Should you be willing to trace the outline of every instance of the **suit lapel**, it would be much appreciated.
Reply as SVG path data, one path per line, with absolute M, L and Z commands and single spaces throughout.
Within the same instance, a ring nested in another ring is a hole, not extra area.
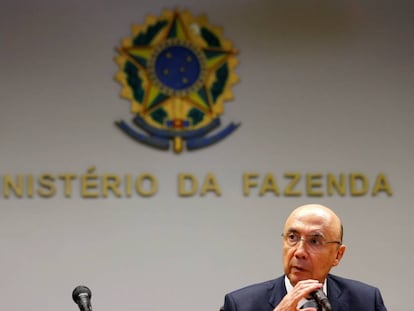
M 284 283 L 284 276 L 283 276 L 276 279 L 270 285 L 269 283 L 268 294 L 269 300 L 268 300 L 270 304 L 274 308 L 276 307 L 287 293 Z
M 342 290 L 338 283 L 332 278 L 328 275 L 327 287 L 328 297 L 329 300 L 331 304 L 332 308 L 333 311 L 340 311 L 349 310 L 348 302 L 344 300 L 342 296 Z

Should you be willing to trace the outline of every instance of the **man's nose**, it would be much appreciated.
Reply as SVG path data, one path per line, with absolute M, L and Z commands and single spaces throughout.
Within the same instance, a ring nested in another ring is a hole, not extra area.
M 301 238 L 297 243 L 295 246 L 295 256 L 298 257 L 306 257 L 308 253 L 307 254 L 306 241 L 304 238 Z

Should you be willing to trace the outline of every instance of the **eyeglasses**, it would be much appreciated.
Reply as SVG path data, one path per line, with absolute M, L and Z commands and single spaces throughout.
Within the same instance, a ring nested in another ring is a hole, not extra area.
M 316 251 L 321 250 L 325 245 L 330 244 L 335 244 L 342 245 L 342 242 L 338 241 L 326 241 L 324 237 L 322 235 L 316 234 L 302 238 L 300 234 L 294 232 L 290 232 L 286 234 L 281 233 L 281 235 L 284 239 L 285 242 L 288 246 L 293 247 L 297 245 L 300 241 L 304 241 L 305 244 L 309 246 L 310 249 Z

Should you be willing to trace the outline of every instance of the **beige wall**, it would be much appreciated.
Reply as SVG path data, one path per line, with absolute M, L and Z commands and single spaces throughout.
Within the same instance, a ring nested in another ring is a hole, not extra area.
M 380 286 L 389 310 L 402 311 L 411 292 L 413 253 L 410 222 L 412 218 L 413 134 L 413 6 L 410 1 L 293 1 L 262 0 L 258 1 L 183 1 L 173 4 L 168 1 L 3 1 L 0 13 L 0 173 L 2 185 L 4 176 L 74 173 L 81 177 L 93 165 L 97 174 L 137 175 L 148 172 L 157 178 L 160 187 L 153 197 L 108 198 L 82 199 L 79 180 L 74 181 L 72 197 L 64 198 L 60 183 L 56 195 L 48 199 L 37 196 L 0 198 L 0 287 L 3 310 L 77 310 L 70 297 L 75 285 L 84 284 L 92 289 L 94 308 L 99 311 L 121 310 L 218 310 L 226 292 L 248 284 L 272 278 L 282 273 L 279 237 L 284 219 L 293 208 L 305 202 L 319 202 L 332 207 L 343 219 L 348 250 L 342 263 L 332 272 Z M 120 85 L 112 79 L 118 68 L 112 59 L 121 39 L 130 36 L 130 24 L 143 24 L 148 13 L 159 17 L 162 9 L 189 8 L 194 15 L 207 14 L 210 24 L 222 27 L 226 38 L 231 40 L 240 52 L 237 71 L 241 81 L 232 89 L 236 99 L 226 104 L 223 120 L 241 122 L 242 126 L 232 135 L 218 144 L 203 150 L 177 154 L 154 150 L 135 143 L 114 127 L 114 120 L 130 119 L 129 103 L 119 97 Z M 372 186 L 378 174 L 383 173 L 389 180 L 394 195 L 337 196 L 308 197 L 305 192 L 299 197 L 259 195 L 256 187 L 248 197 L 243 196 L 242 175 L 249 172 L 273 174 L 282 189 L 286 183 L 282 175 L 287 172 L 334 174 L 359 172 L 364 174 Z M 209 172 L 215 175 L 222 192 L 221 198 L 212 194 L 184 198 L 177 195 L 177 175 L 189 172 L 202 181 Z

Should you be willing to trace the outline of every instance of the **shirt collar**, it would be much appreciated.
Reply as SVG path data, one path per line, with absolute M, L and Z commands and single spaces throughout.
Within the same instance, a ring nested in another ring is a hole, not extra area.
M 284 280 L 285 286 L 287 293 L 288 293 L 293 290 L 293 287 L 290 281 L 286 275 L 285 274 Z M 323 284 L 323 288 L 322 288 L 326 296 L 328 294 L 327 291 L 327 280 L 326 278 Z M 303 305 L 306 300 L 306 298 L 302 298 L 299 302 L 298 304 L 299 306 Z

